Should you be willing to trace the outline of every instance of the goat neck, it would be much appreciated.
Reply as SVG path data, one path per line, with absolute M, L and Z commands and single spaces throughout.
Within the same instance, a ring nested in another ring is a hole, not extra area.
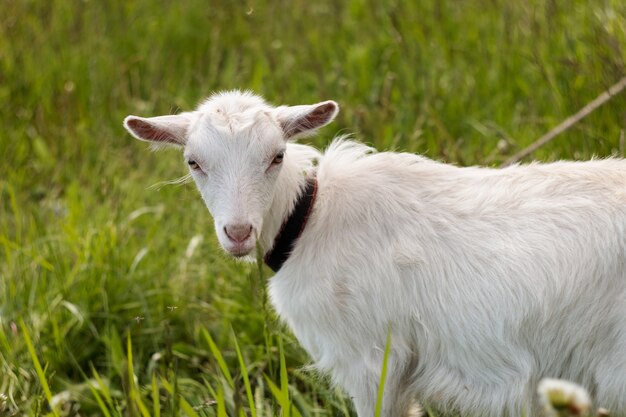
M 264 259 L 266 264 L 275 272 L 279 270 L 289 257 L 298 239 L 303 232 L 314 204 L 317 191 L 317 180 L 314 176 L 307 178 L 306 188 L 299 197 L 292 211 L 283 223 L 279 232 L 275 239 L 273 248 L 266 254 Z
M 314 161 L 320 157 L 319 152 L 312 147 L 296 144 L 289 144 L 284 163 L 275 187 L 273 200 L 269 210 L 264 217 L 262 230 L 259 239 L 266 256 L 274 247 L 276 239 L 285 223 L 296 207 L 300 199 L 307 191 L 309 180 L 316 178 Z

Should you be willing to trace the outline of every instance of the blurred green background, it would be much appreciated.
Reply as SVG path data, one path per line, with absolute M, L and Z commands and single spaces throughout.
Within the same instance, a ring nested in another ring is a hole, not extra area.
M 348 400 L 322 377 L 301 367 L 309 360 L 265 304 L 262 282 L 268 275 L 254 266 L 235 263 L 220 252 L 212 231 L 212 222 L 192 184 L 170 185 L 163 182 L 184 176 L 186 169 L 177 151 L 152 152 L 126 134 L 120 123 L 127 114 L 150 116 L 188 110 L 214 91 L 234 88 L 254 90 L 276 104 L 306 104 L 334 98 L 342 108 L 336 122 L 308 142 L 323 148 L 337 133 L 347 133 L 382 150 L 403 150 L 462 165 L 481 164 L 496 166 L 565 119 L 626 74 L 626 2 L 619 0 L 572 1 L 440 0 L 408 1 L 189 1 L 3 0 L 0 4 L 0 332 L 0 415 L 46 415 L 52 411 L 46 397 L 54 396 L 54 413 L 61 415 L 252 415 L 278 415 L 282 404 L 264 375 L 278 384 L 280 369 L 287 370 L 293 415 L 353 415 Z M 533 155 L 537 160 L 580 159 L 625 153 L 619 138 L 626 126 L 626 93 L 615 98 Z M 242 368 L 236 354 L 235 336 L 246 364 Z M 243 375 L 249 375 L 252 403 L 247 396 Z M 37 375 L 36 359 L 44 369 Z M 232 372 L 230 381 L 221 364 Z

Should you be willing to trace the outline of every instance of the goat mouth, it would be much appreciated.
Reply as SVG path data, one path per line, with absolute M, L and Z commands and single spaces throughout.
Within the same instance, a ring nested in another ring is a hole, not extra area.
M 241 251 L 228 251 L 230 255 L 236 258 L 242 258 L 249 255 L 251 251 L 249 250 L 245 250 Z
M 241 258 L 250 255 L 254 247 L 246 244 L 242 244 L 238 245 L 235 245 L 225 248 L 228 253 L 232 256 L 237 258 Z

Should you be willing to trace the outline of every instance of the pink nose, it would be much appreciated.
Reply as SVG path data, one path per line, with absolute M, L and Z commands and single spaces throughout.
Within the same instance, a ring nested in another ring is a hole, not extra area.
M 245 241 L 251 234 L 252 230 L 252 225 L 248 224 L 229 224 L 224 227 L 224 230 L 229 239 L 236 243 L 241 243 Z

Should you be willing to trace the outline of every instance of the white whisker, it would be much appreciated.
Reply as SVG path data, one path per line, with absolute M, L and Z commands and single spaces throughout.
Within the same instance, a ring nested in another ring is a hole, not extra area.
M 161 181 L 152 185 L 147 188 L 153 190 L 154 189 L 159 190 L 165 186 L 170 185 L 181 185 L 190 182 L 192 178 L 191 174 L 187 174 L 183 176 L 172 180 Z

